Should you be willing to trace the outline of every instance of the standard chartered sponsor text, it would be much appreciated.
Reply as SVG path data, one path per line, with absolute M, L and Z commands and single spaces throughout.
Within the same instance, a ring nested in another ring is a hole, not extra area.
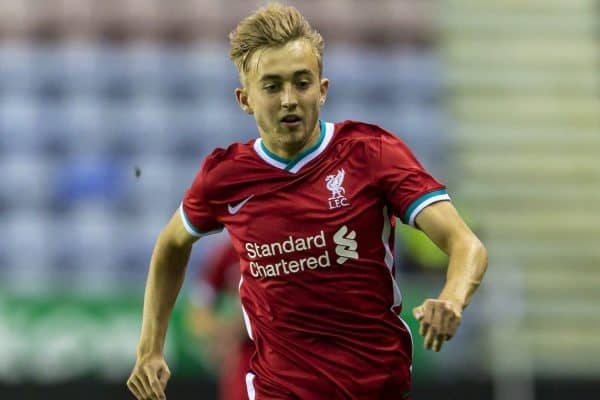
M 295 258 L 280 258 L 274 262 L 270 259 L 268 264 L 259 260 L 266 257 L 284 256 L 319 248 L 326 248 L 326 241 L 324 231 L 321 230 L 317 235 L 296 238 L 290 235 L 286 240 L 279 242 L 274 242 L 266 244 L 261 244 L 249 242 L 245 244 L 245 249 L 250 260 L 249 265 L 251 275 L 256 278 L 266 278 L 279 276 L 283 274 L 293 274 L 302 272 L 306 270 L 314 270 L 318 268 L 326 268 L 331 266 L 329 254 L 326 249 L 319 255 L 313 255 L 305 257 Z

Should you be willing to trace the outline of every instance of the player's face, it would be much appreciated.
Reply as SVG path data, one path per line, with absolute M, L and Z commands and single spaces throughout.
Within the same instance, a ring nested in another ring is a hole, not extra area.
M 320 79 L 319 68 L 316 53 L 307 40 L 296 40 L 278 48 L 269 48 L 255 52 L 250 60 L 250 70 L 245 75 L 245 88 L 236 90 L 236 97 L 244 110 L 253 114 L 263 141 L 269 150 L 282 157 L 290 159 L 316 142 L 319 136 L 318 120 L 320 108 L 325 100 L 328 87 L 328 79 Z

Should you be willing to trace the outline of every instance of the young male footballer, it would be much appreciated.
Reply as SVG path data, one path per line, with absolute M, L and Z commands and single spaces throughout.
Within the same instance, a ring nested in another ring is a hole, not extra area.
M 412 312 L 420 322 L 420 334 L 425 336 L 425 347 L 437 351 L 456 333 L 463 312 L 483 277 L 487 264 L 487 251 L 454 209 L 444 184 L 432 177 L 400 139 L 378 126 L 352 120 L 336 123 L 320 120 L 320 109 L 326 100 L 329 82 L 322 74 L 324 41 L 295 8 L 272 3 L 244 19 L 230 35 L 230 56 L 239 70 L 241 85 L 234 93 L 242 110 L 254 116 L 260 137 L 245 144 L 234 143 L 226 149 L 216 149 L 207 157 L 174 215 L 158 237 L 152 256 L 145 293 L 142 329 L 136 364 L 127 384 L 138 399 L 162 399 L 170 373 L 162 353 L 170 314 L 182 283 L 192 245 L 198 238 L 226 228 L 240 259 L 241 276 L 239 290 L 247 332 L 255 348 L 246 377 L 247 396 L 252 400 L 411 399 L 412 340 L 408 327 L 399 316 L 402 300 L 394 275 L 392 250 L 394 217 L 419 229 L 449 255 L 447 278 L 439 297 L 426 300 Z

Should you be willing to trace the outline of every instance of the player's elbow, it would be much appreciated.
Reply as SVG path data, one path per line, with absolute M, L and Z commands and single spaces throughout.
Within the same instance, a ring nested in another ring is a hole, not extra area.
M 474 264 L 478 267 L 481 277 L 486 272 L 488 264 L 488 253 L 486 248 L 482 242 L 474 235 L 470 244 L 471 248 L 471 253 L 473 254 Z
M 462 258 L 470 264 L 476 267 L 478 271 L 478 275 L 483 276 L 487 268 L 488 260 L 488 253 L 486 248 L 479 238 L 470 231 L 467 231 L 462 234 L 456 235 L 450 242 L 450 255 L 454 254 Z

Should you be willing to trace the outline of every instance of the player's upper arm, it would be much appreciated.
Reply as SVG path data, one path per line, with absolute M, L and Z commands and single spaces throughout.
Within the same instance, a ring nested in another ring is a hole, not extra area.
M 415 222 L 418 228 L 422 230 L 438 247 L 448 254 L 449 250 L 456 241 L 480 241 L 478 239 L 460 216 L 450 201 L 439 201 L 424 208 L 416 217 Z
M 184 224 L 179 209 L 173 214 L 170 220 L 161 232 L 160 239 L 177 247 L 186 247 L 191 245 L 200 238 L 189 233 Z

